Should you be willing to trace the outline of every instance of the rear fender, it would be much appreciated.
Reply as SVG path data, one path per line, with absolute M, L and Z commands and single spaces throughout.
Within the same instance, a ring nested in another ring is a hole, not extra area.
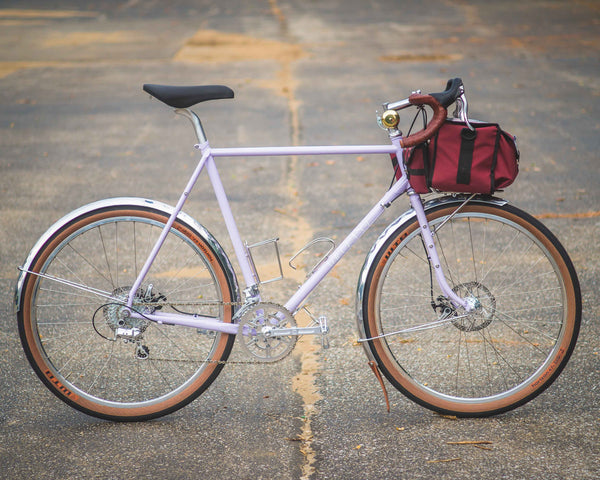
M 157 201 L 133 197 L 122 197 L 102 200 L 85 205 L 69 213 L 52 225 L 40 238 L 31 250 L 20 270 L 15 291 L 13 310 L 15 314 L 21 310 L 21 299 L 26 273 L 34 262 L 39 252 L 50 239 L 65 226 L 80 216 L 96 210 L 110 208 L 144 207 L 149 208 L 170 216 L 175 208 Z M 234 302 L 240 303 L 240 293 L 235 272 L 223 248 L 207 229 L 186 213 L 180 212 L 178 218 L 198 233 L 212 248 L 220 263 L 224 268 L 229 285 L 233 286 L 234 292 Z

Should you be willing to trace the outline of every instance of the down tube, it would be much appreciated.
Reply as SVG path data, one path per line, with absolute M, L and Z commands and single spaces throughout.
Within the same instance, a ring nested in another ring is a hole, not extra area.
M 409 188 L 408 180 L 403 175 L 392 187 L 348 235 L 342 242 L 299 288 L 297 292 L 291 297 L 285 305 L 286 309 L 291 312 L 296 313 L 300 306 L 312 291 L 331 270 L 345 254 L 364 234 L 383 213 L 389 205 Z

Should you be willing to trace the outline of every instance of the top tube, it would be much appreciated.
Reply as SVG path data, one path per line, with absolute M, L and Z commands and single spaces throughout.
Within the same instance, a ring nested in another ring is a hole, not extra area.
M 222 148 L 211 148 L 210 151 L 213 157 L 261 156 L 277 156 L 300 155 L 319 155 L 342 154 L 388 154 L 397 153 L 397 147 L 392 144 L 388 145 L 355 145 L 333 146 L 292 146 L 276 147 Z

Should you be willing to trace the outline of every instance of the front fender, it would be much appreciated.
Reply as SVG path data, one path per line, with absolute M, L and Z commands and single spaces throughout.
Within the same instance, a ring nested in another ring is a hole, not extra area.
M 175 208 L 171 206 L 157 201 L 134 197 L 121 197 L 97 201 L 81 207 L 69 213 L 53 224 L 39 239 L 29 253 L 23 265 L 19 268 L 20 272 L 17 282 L 14 299 L 14 312 L 17 313 L 21 307 L 21 297 L 26 273 L 30 268 L 41 248 L 61 229 L 80 216 L 98 209 L 111 208 L 125 208 L 130 206 L 150 208 L 170 216 Z M 234 288 L 234 302 L 240 302 L 240 293 L 235 272 L 223 248 L 207 229 L 186 213 L 180 212 L 177 218 L 198 232 L 202 237 L 212 248 L 220 263 L 225 271 L 228 283 Z
M 416 213 L 412 208 L 404 213 L 387 226 L 372 246 L 365 259 L 363 266 L 359 275 L 356 294 L 356 318 L 358 331 L 361 339 L 366 338 L 363 315 L 363 305 L 364 291 L 368 275 L 375 260 L 381 248 L 388 240 L 399 228 L 412 222 L 416 217 Z M 469 197 L 466 195 L 447 195 L 430 200 L 424 204 L 425 213 L 440 206 L 446 206 L 454 204 L 458 207 Z M 468 203 L 491 203 L 495 205 L 504 205 L 509 202 L 503 199 L 489 196 L 481 195 L 472 198 Z M 362 342 L 369 360 L 375 361 L 367 342 Z

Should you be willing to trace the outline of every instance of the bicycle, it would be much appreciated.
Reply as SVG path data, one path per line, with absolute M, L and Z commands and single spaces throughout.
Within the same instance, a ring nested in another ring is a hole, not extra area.
M 333 246 L 284 305 L 262 302 L 259 277 L 252 258 L 252 247 L 242 242 L 214 160 L 223 157 L 353 154 L 396 154 L 399 159 L 404 151 L 430 138 L 446 119 L 448 106 L 457 104 L 457 115 L 467 118 L 467 101 L 461 79 L 452 79 L 442 93 L 415 93 L 403 100 L 384 104 L 386 112 L 380 122 L 390 135 L 390 145 L 304 146 L 249 148 L 211 148 L 199 117 L 189 108 L 201 102 L 234 97 L 233 91 L 225 86 L 176 87 L 146 84 L 144 90 L 192 121 L 201 157 L 175 207 L 144 198 L 115 198 L 98 201 L 75 210 L 58 221 L 38 240 L 20 270 L 15 299 L 20 337 L 29 362 L 44 385 L 65 403 L 89 415 L 116 421 L 139 421 L 160 417 L 180 409 L 203 393 L 226 365 L 236 337 L 241 347 L 254 361 L 274 362 L 290 354 L 299 335 L 319 335 L 325 347 L 329 328 L 326 317 L 313 317 L 309 326 L 299 327 L 294 320 L 310 293 L 363 234 L 397 198 L 407 192 L 412 207 L 385 228 L 368 253 L 357 284 L 357 323 L 361 341 L 376 375 L 381 371 L 393 386 L 415 402 L 440 413 L 468 417 L 481 417 L 505 412 L 526 403 L 544 391 L 562 372 L 575 346 L 581 318 L 581 296 L 576 272 L 563 246 L 541 222 L 500 198 L 487 195 L 444 194 L 424 203 L 411 186 L 405 166 L 400 162 L 401 175 L 338 246 Z M 187 197 L 204 169 L 209 176 L 246 285 L 242 292 L 228 255 L 208 230 L 182 210 Z M 434 111 L 433 119 L 420 131 L 403 137 L 395 121 L 401 109 L 426 106 Z M 277 245 L 275 238 L 262 243 Z

